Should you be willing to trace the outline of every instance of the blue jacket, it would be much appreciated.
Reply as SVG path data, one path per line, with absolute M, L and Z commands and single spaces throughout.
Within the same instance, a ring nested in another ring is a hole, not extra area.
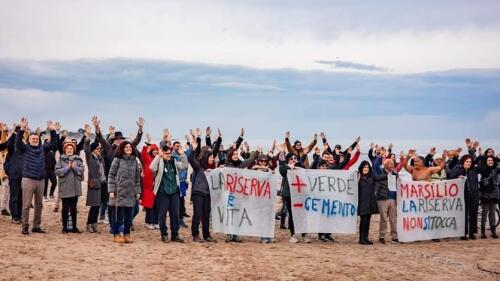
M 18 134 L 16 134 L 16 150 L 24 155 L 24 160 L 22 174 L 22 178 L 28 178 L 36 180 L 40 180 L 45 178 L 45 151 L 48 150 L 56 149 L 57 145 L 57 140 L 59 137 L 55 130 L 51 130 L 51 141 L 39 146 L 33 146 L 23 143 L 22 138 L 24 134 L 24 130 L 20 130 Z
M 8 151 L 6 159 L 4 165 L 4 169 L 8 176 L 10 180 L 22 180 L 23 161 L 24 157 L 22 153 L 15 151 L 15 145 L 16 135 L 19 130 L 16 130 L 16 133 L 10 136 L 7 142 L 7 147 Z

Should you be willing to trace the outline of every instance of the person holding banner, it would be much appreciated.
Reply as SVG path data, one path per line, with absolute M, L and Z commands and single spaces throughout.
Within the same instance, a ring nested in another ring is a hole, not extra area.
M 180 187 L 179 174 L 178 170 L 188 168 L 188 161 L 185 154 L 182 155 L 181 162 L 172 157 L 172 149 L 168 146 L 163 146 L 156 157 L 155 157 L 149 167 L 150 171 L 155 175 L 153 192 L 155 196 L 159 211 L 159 221 L 161 237 L 161 241 L 165 243 L 169 243 L 168 236 L 168 230 L 166 224 L 167 211 L 169 213 L 171 233 L 171 241 L 183 243 L 185 241 L 179 237 L 179 215 Z
M 378 213 L 377 199 L 375 193 L 375 182 L 387 179 L 387 175 L 380 175 L 374 174 L 368 161 L 363 161 L 358 168 L 358 216 L 360 216 L 359 233 L 359 244 L 366 245 L 374 245 L 369 239 L 369 232 L 371 215 Z M 387 214 L 383 217 L 387 220 Z M 393 231 L 391 222 L 391 232 Z M 385 235 L 385 229 L 384 231 L 384 237 Z M 381 219 L 382 221 L 382 214 Z
M 258 150 L 251 153 L 249 158 L 243 161 L 239 159 L 238 150 L 235 148 L 229 148 L 227 156 L 228 158 L 226 159 L 224 167 L 235 168 L 245 169 L 246 168 L 251 168 L 254 164 L 257 157 L 260 153 L 259 148 Z M 226 242 L 235 242 L 240 243 L 242 242 L 238 235 L 228 234 L 227 233 Z
M 208 145 L 202 148 L 200 146 L 201 141 L 200 134 L 200 130 L 196 128 L 194 137 L 190 142 L 192 146 L 192 151 L 188 156 L 189 163 L 193 169 L 192 182 L 192 191 L 191 196 L 193 204 L 192 234 L 193 242 L 216 242 L 216 240 L 212 238 L 209 231 L 211 206 L 210 193 L 208 182 L 205 172 L 211 167 L 215 165 L 214 157 Z M 199 228 L 200 222 L 201 221 L 202 227 L 203 241 L 199 236 Z
M 303 163 L 305 167 L 309 167 L 309 163 L 307 155 L 309 152 L 313 150 L 317 142 L 317 134 L 314 134 L 313 139 L 313 141 L 305 148 L 302 147 L 302 145 L 301 141 L 297 140 L 295 141 L 293 146 L 291 145 L 290 140 L 290 133 L 288 130 L 285 134 L 285 142 L 288 152 L 293 154 L 297 156 L 298 159 L 303 159 Z
M 397 207 L 396 209 L 397 186 L 399 178 L 399 175 L 395 168 L 394 162 L 389 158 L 385 159 L 383 163 L 383 169 L 380 168 L 380 161 L 383 159 L 382 156 L 378 156 L 374 164 L 374 180 L 375 188 L 378 210 L 380 214 L 379 239 L 380 243 L 385 244 L 385 236 L 387 228 L 387 221 L 389 221 L 391 230 L 390 233 L 392 242 L 399 242 L 397 234 Z
M 497 207 L 499 197 L 498 190 L 498 177 L 500 174 L 500 168 L 495 167 L 497 166 L 495 157 L 491 156 L 486 156 L 486 166 L 478 171 L 481 177 L 479 190 L 480 194 L 480 199 L 482 208 L 481 225 L 481 239 L 487 239 L 485 227 L 487 217 L 490 225 L 491 233 L 491 237 L 496 239 L 499 236 L 496 233 L 496 224 L 495 211 Z
M 295 233 L 292 210 L 291 197 L 290 188 L 287 176 L 287 171 L 299 168 L 300 164 L 296 155 L 289 152 L 285 157 L 285 149 L 283 145 L 278 146 L 280 150 L 279 159 L 279 172 L 282 177 L 281 195 L 284 203 L 288 211 L 288 226 L 291 236 L 289 243 L 297 243 L 301 241 L 307 243 L 311 242 L 304 233 L 298 238 Z
M 448 175 L 448 179 L 453 179 L 467 177 L 464 186 L 465 215 L 465 236 L 461 237 L 461 240 L 469 240 L 467 239 L 475 240 L 476 238 L 475 233 L 477 233 L 477 219 L 479 200 L 479 188 L 478 175 L 476 171 L 473 167 L 473 161 L 471 155 L 465 155 L 460 158 L 459 165 L 457 165 L 452 169 Z
M 256 160 L 254 165 L 252 166 L 252 170 L 256 170 L 264 172 L 271 172 L 270 166 L 269 163 L 269 156 L 265 155 L 261 153 L 262 154 L 259 154 Z M 269 237 L 261 237 L 261 242 L 264 243 L 272 243 L 274 242 L 273 238 Z

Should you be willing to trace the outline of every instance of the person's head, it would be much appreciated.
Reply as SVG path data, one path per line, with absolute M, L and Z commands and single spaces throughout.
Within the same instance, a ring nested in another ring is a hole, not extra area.
M 328 162 L 322 159 L 322 160 L 319 161 L 318 165 L 318 169 L 325 170 L 329 168 Z
M 33 132 L 29 134 L 28 141 L 29 145 L 34 146 L 39 146 L 40 139 L 39 135 Z
M 390 154 L 390 158 L 395 164 L 396 162 L 396 155 L 393 153 Z
M 420 168 L 424 168 L 425 166 L 425 158 L 421 156 L 416 156 L 418 157 L 414 157 L 413 166 L 418 169 Z
M 489 167 L 494 167 L 495 165 L 495 161 L 494 156 L 487 156 L 486 161 L 486 166 Z
M 463 168 L 467 170 L 471 168 L 472 166 L 472 158 L 471 156 L 467 154 L 468 155 L 463 155 L 460 159 L 460 163 Z
M 129 141 L 123 140 L 120 143 L 120 144 L 117 149 L 116 156 L 117 157 L 121 157 L 125 156 L 128 157 L 132 155 L 133 155 L 133 149 L 132 145 Z
M 231 150 L 231 152 L 230 157 L 231 161 L 238 161 L 239 159 L 239 155 L 237 150 L 235 149 Z
M 74 155 L 76 150 L 76 145 L 71 142 L 66 142 L 63 147 L 63 151 L 65 155 L 70 156 Z
M 335 163 L 335 159 L 333 155 L 329 153 L 327 157 L 327 161 L 329 165 L 333 166 Z
M 302 145 L 300 141 L 298 140 L 297 139 L 294 143 L 294 147 L 296 150 L 300 150 L 302 149 Z
M 443 162 L 443 159 L 440 157 L 438 158 L 436 158 L 433 162 L 433 166 L 438 167 L 436 166 L 440 166 Z
M 218 150 L 223 151 L 224 150 L 224 146 L 222 143 L 220 146 L 220 149 Z
M 173 143 L 173 147 L 175 151 L 179 152 L 182 147 L 180 142 L 178 141 L 176 141 Z
M 293 165 L 297 163 L 298 161 L 297 157 L 296 155 L 292 153 L 288 153 L 285 158 L 286 162 L 289 164 L 293 164 Z
M 259 166 L 268 166 L 269 161 L 268 157 L 265 154 L 261 154 L 257 157 L 256 162 Z
M 170 161 L 172 158 L 172 151 L 170 147 L 168 146 L 163 146 L 162 149 L 163 157 L 162 155 L 163 160 Z
M 325 150 L 321 156 L 322 161 L 323 160 L 328 161 L 329 155 L 329 153 Z
M 368 161 L 364 160 L 366 161 L 362 161 L 358 168 L 358 172 L 363 176 L 368 176 L 370 175 L 372 171 L 370 170 L 372 169 Z
M 339 153 L 341 149 L 341 145 L 337 144 L 336 146 L 335 144 L 335 150 L 338 154 Z
M 341 152 L 339 152 L 338 156 L 339 154 L 339 163 L 342 163 L 344 161 L 345 157 L 343 153 Z
M 388 171 L 393 171 L 393 170 L 395 166 L 394 161 L 391 159 L 385 159 L 383 163 L 384 167 L 385 170 Z
M 91 142 L 90 148 L 91 152 L 96 156 L 101 156 L 101 153 L 102 149 L 99 144 L 98 142 L 93 142 L 92 144 Z
M 158 155 L 159 149 L 157 145 L 156 144 L 152 144 L 148 146 L 147 149 L 148 154 L 152 157 L 156 157 L 154 156 Z
M 123 136 L 122 132 L 118 131 L 119 132 L 115 132 L 113 139 L 113 145 L 118 146 L 120 146 L 123 141 L 125 141 L 125 137 Z
M 495 153 L 493 149 L 489 148 L 487 150 L 486 148 L 485 154 L 484 152 L 485 156 L 490 156 L 494 157 L 495 155 Z

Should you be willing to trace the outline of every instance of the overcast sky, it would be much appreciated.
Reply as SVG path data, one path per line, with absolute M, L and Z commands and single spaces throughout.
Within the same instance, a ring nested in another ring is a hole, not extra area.
M 255 138 L 267 139 L 282 136 L 284 129 L 297 130 L 297 137 L 308 138 L 316 131 L 325 130 L 346 142 L 358 135 L 373 139 L 461 139 L 467 135 L 496 142 L 500 137 L 498 126 L 500 119 L 500 1 L 122 1 L 0 1 L 0 101 L 3 110 L 0 120 L 13 121 L 26 114 L 38 125 L 48 118 L 63 119 L 68 127 L 80 126 L 93 114 L 99 114 L 128 133 L 134 130 L 134 118 L 144 114 L 152 132 L 171 126 L 181 137 L 186 127 L 211 125 L 225 128 L 235 137 L 240 126 L 248 127 Z

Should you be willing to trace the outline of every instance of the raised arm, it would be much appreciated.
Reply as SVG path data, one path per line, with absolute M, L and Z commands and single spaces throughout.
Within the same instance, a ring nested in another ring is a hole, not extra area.
M 24 133 L 28 126 L 28 121 L 24 116 L 22 119 L 21 117 L 20 128 L 20 129 L 16 135 L 16 139 L 15 146 L 16 150 L 22 153 L 26 152 L 27 148 L 27 145 L 23 143 L 22 138 L 23 140 Z
M 96 137 L 101 146 L 108 156 L 109 155 L 113 155 L 113 149 L 111 144 L 106 141 L 101 132 L 100 125 L 100 121 L 98 117 L 97 116 L 93 116 L 95 117 L 92 117 L 92 122 L 94 126 L 96 134 Z
M 442 171 L 445 167 L 446 163 L 445 159 L 446 160 L 447 153 L 445 150 L 442 155 L 442 160 L 440 165 L 436 167 L 430 167 L 429 169 L 432 174 L 438 173 Z
M 244 135 L 245 131 L 243 127 L 240 132 L 240 135 L 236 141 L 236 149 L 240 149 L 239 148 L 243 142 Z
M 344 154 L 348 153 L 349 148 L 352 148 L 350 149 L 354 150 L 360 140 L 360 139 L 359 135 L 355 140 L 344 152 Z
M 137 122 L 136 120 L 137 127 L 138 125 L 138 130 L 135 138 L 131 143 L 133 147 L 137 147 L 137 145 L 139 145 L 142 138 L 143 131 L 143 127 L 145 122 L 143 117 L 139 117 L 138 120 Z
M 285 134 L 285 142 L 286 148 L 288 152 L 296 154 L 296 152 L 294 148 L 292 146 L 290 142 L 290 133 L 288 130 Z
M 313 150 L 317 143 L 318 134 L 314 134 L 313 139 L 309 145 L 308 145 L 307 149 L 306 154 Z

